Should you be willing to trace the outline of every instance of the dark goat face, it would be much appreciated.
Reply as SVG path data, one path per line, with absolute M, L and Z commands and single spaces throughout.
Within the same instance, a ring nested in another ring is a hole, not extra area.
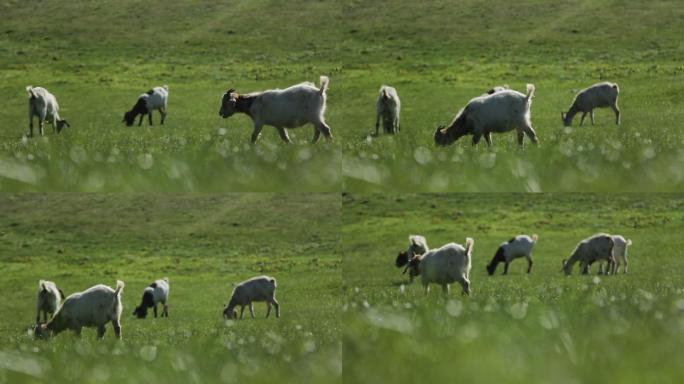
M 491 263 L 487 265 L 486 268 L 487 271 L 490 276 L 494 274 L 496 267 L 493 263 Z
M 234 89 L 231 88 L 223 95 L 219 112 L 219 115 L 224 118 L 227 118 L 231 116 L 236 112 L 237 94 Z
M 434 140 L 436 145 L 445 146 L 449 144 L 447 141 L 446 129 L 442 126 L 438 126 L 434 133 Z
M 140 319 L 142 319 L 146 318 L 147 312 L 147 308 L 142 305 L 137 307 L 136 307 L 133 313 L 133 315 Z
M 223 315 L 224 319 L 237 319 L 237 310 L 235 309 L 231 309 L 229 306 L 225 306 L 224 310 L 223 311 Z
M 567 127 L 571 126 L 571 122 L 567 117 L 567 113 L 561 112 L 561 116 L 563 124 Z
M 407 251 L 400 251 L 398 255 L 395 262 L 396 267 L 400 268 L 401 267 L 409 263 L 409 256 Z
M 45 324 L 36 324 L 33 328 L 33 334 L 35 338 L 43 339 L 47 339 L 51 336 L 51 332 L 47 329 L 47 325 Z
M 64 127 L 70 127 L 70 124 L 65 120 L 58 120 L 56 130 L 57 128 L 57 133 L 60 133 Z
M 135 118 L 134 114 L 130 111 L 125 113 L 122 122 L 126 123 L 126 126 L 130 126 L 129 127 L 133 125 Z

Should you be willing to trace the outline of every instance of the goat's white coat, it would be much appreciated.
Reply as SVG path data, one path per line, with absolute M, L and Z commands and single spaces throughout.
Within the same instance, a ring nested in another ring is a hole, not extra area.
M 449 243 L 437 249 L 430 250 L 421 256 L 416 256 L 420 260 L 418 266 L 419 273 L 421 277 L 421 282 L 427 294 L 429 291 L 429 284 L 433 283 L 441 285 L 445 294 L 449 293 L 449 284 L 457 282 L 461 285 L 464 294 L 470 294 L 470 281 L 469 276 L 472 265 L 472 252 L 474 241 L 472 238 L 467 238 L 465 247 L 455 243 Z
M 166 114 L 169 93 L 167 85 L 152 88 L 152 94 L 144 93 L 139 96 L 139 99 L 145 100 L 146 105 L 150 114 L 155 110 L 160 110 L 162 114 Z
M 578 92 L 571 106 L 566 114 L 561 114 L 564 123 L 567 127 L 571 124 L 575 114 L 582 112 L 580 126 L 582 125 L 587 113 L 590 114 L 592 125 L 594 124 L 594 109 L 610 107 L 614 111 L 616 118 L 616 124 L 620 124 L 620 111 L 617 104 L 619 93 L 619 88 L 616 83 L 606 82 L 600 82 Z
M 72 294 L 66 298 L 51 320 L 46 324 L 42 324 L 37 330 L 38 335 L 47 330 L 55 334 L 70 329 L 80 335 L 82 327 L 98 327 L 98 338 L 103 337 L 105 330 L 105 324 L 112 322 L 117 337 L 121 338 L 120 318 L 123 307 L 121 296 L 124 286 L 123 281 L 117 281 L 116 291 L 108 286 L 100 284 L 83 291 Z
M 492 145 L 491 133 L 502 133 L 515 129 L 517 133 L 519 146 L 523 144 L 523 136 L 527 135 L 534 144 L 538 142 L 536 134 L 531 123 L 531 106 L 535 88 L 533 84 L 527 84 L 527 94 L 523 94 L 514 90 L 502 89 L 491 94 L 487 94 L 471 99 L 466 106 L 454 118 L 448 128 L 439 127 L 435 133 L 435 141 L 439 144 L 444 145 L 449 144 L 450 136 L 454 137 L 454 141 L 464 135 L 473 134 L 473 144 L 477 144 L 483 135 L 488 146 Z M 447 139 L 441 139 L 442 135 Z
M 59 131 L 65 125 L 69 126 L 66 121 L 61 119 L 59 115 L 59 105 L 55 96 L 46 89 L 41 87 L 34 87 L 29 85 L 25 88 L 29 95 L 28 104 L 29 132 L 29 136 L 33 136 L 33 118 L 38 116 L 39 124 L 39 132 L 42 137 L 44 133 L 44 123 L 47 122 L 53 126 L 53 134 Z
M 399 131 L 401 103 L 397 92 L 395 88 L 387 85 L 382 85 L 376 102 L 376 115 L 375 134 L 378 135 L 380 122 L 382 121 L 383 127 L 385 133 L 398 133 Z
M 242 319 L 245 306 L 249 306 L 251 317 L 254 318 L 253 302 L 266 301 L 268 308 L 266 318 L 270 315 L 272 305 L 274 305 L 276 310 L 276 317 L 280 317 L 279 305 L 275 297 L 275 292 L 277 285 L 275 278 L 264 275 L 251 278 L 238 284 L 233 290 L 229 304 L 224 308 L 224 317 L 231 318 L 236 318 L 236 307 L 240 306 L 241 310 L 240 315 Z
M 329 82 L 329 78 L 325 76 L 320 76 L 320 88 L 316 88 L 312 82 L 304 82 L 287 88 L 283 90 L 278 89 L 252 93 L 244 95 L 240 95 L 235 92 L 227 92 L 222 99 L 219 115 L 226 118 L 237 112 L 247 113 L 253 120 L 254 128 L 251 140 L 254 144 L 259 137 L 264 124 L 276 127 L 282 140 L 289 143 L 290 141 L 286 128 L 295 128 L 310 123 L 314 125 L 314 135 L 313 142 L 317 142 L 321 133 L 328 139 L 332 139 L 330 128 L 325 122 L 324 114 L 326 109 L 327 90 Z M 253 98 L 248 111 L 237 111 L 236 106 L 239 97 Z
M 580 269 L 581 273 L 586 274 L 591 263 L 596 262 L 606 261 L 610 264 L 614 263 L 613 248 L 614 250 L 614 241 L 611 235 L 600 233 L 579 242 L 568 260 L 563 260 L 563 270 L 568 276 L 571 272 L 573 266 L 576 262 L 580 262 Z
M 36 323 L 40 323 L 40 315 L 42 311 L 44 320 L 47 321 L 47 314 L 54 315 L 61 303 L 62 299 L 62 293 L 53 281 L 40 280 L 37 295 L 37 310 Z

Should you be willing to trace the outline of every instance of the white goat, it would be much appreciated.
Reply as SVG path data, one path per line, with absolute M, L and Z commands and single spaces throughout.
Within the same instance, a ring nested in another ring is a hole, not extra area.
M 496 269 L 497 265 L 501 262 L 505 263 L 503 275 L 507 275 L 509 264 L 515 259 L 522 257 L 526 258 L 528 264 L 527 273 L 530 273 L 532 268 L 533 262 L 531 256 L 532 250 L 538 239 L 538 235 L 535 234 L 530 237 L 526 235 L 519 235 L 512 238 L 507 242 L 502 243 L 499 247 L 491 262 L 486 267 L 488 274 L 493 275 Z
M 47 322 L 48 313 L 51 317 L 56 312 L 60 305 L 62 300 L 64 300 L 64 294 L 61 289 L 58 288 L 54 282 L 50 281 L 40 280 L 37 296 L 37 309 L 36 324 L 40 323 L 40 315 L 43 311 L 43 321 Z
M 246 114 L 253 120 L 254 128 L 251 138 L 252 143 L 256 142 L 264 125 L 271 125 L 277 129 L 282 140 L 288 143 L 291 142 L 286 128 L 295 128 L 310 123 L 314 125 L 313 143 L 318 142 L 321 132 L 328 140 L 332 140 L 331 129 L 325 122 L 324 115 L 326 107 L 326 93 L 329 81 L 328 77 L 320 76 L 320 88 L 316 88 L 314 84 L 309 82 L 301 83 L 282 90 L 278 89 L 241 95 L 231 88 L 222 97 L 219 113 L 222 118 L 227 118 L 238 112 Z
M 449 294 L 449 283 L 458 282 L 462 287 L 464 296 L 471 293 L 469 276 L 471 268 L 472 251 L 474 243 L 473 238 L 467 238 L 465 247 L 455 243 L 450 243 L 445 245 L 438 249 L 431 250 L 422 255 L 416 255 L 410 262 L 409 267 L 415 270 L 416 275 L 420 275 L 422 284 L 425 289 L 426 294 L 429 293 L 429 283 L 441 284 L 444 294 Z
M 524 135 L 528 136 L 533 143 L 538 144 L 537 137 L 530 120 L 530 109 L 535 87 L 531 84 L 527 84 L 527 95 L 516 91 L 504 89 L 472 99 L 455 117 L 448 127 L 439 126 L 434 133 L 434 140 L 437 145 L 445 146 L 450 144 L 467 134 L 473 135 L 472 144 L 477 145 L 483 135 L 488 146 L 492 145 L 491 132 L 502 133 L 515 129 L 517 133 L 518 143 L 522 147 Z
M 29 95 L 28 103 L 29 131 L 28 137 L 33 137 L 33 118 L 37 115 L 39 122 L 39 132 L 42 137 L 44 134 L 44 124 L 46 121 L 53 126 L 53 133 L 60 133 L 64 126 L 70 127 L 69 123 L 65 120 L 61 119 L 59 115 L 59 106 L 57 102 L 56 97 L 44 88 L 40 87 L 34 87 L 29 85 L 25 88 Z
M 157 316 L 157 306 L 160 302 L 163 306 L 161 316 L 164 317 L 168 317 L 168 307 L 167 303 L 170 287 L 168 277 L 163 278 L 155 281 L 144 289 L 140 305 L 134 309 L 133 315 L 139 318 L 145 318 L 147 315 L 147 311 L 149 307 L 153 308 L 155 319 Z
M 411 284 L 413 281 L 417 271 L 409 268 L 409 262 L 413 257 L 417 255 L 421 255 L 425 253 L 429 250 L 425 237 L 418 235 L 409 235 L 409 245 L 406 251 L 400 251 L 396 259 L 395 263 L 398 268 L 405 266 L 407 267 L 403 270 L 404 275 L 409 270 L 409 277 Z
M 393 134 L 399 132 L 400 113 L 401 105 L 398 94 L 395 88 L 387 85 L 382 85 L 379 94 L 376 104 L 376 112 L 375 135 L 379 135 L 379 128 L 380 120 L 382 119 L 384 132 Z
M 566 275 L 571 274 L 573 265 L 578 262 L 580 263 L 580 270 L 582 274 L 587 274 L 589 266 L 594 262 L 601 261 L 606 261 L 611 265 L 614 261 L 613 251 L 614 243 L 612 236 L 605 234 L 597 234 L 589 238 L 583 240 L 576 246 L 569 259 L 562 261 L 562 269 Z
M 623 264 L 623 273 L 627 273 L 628 266 L 627 255 L 627 247 L 632 244 L 631 240 L 627 239 L 620 235 L 614 235 L 612 236 L 614 243 L 613 253 L 615 261 L 612 264 L 606 263 L 604 271 L 604 262 L 600 263 L 599 268 L 599 274 L 605 273 L 618 274 L 620 264 Z
M 117 281 L 116 290 L 102 284 L 94 286 L 82 292 L 75 293 L 67 297 L 53 317 L 48 323 L 37 325 L 35 329 L 35 335 L 45 337 L 57 334 L 65 330 L 70 329 L 80 336 L 82 327 L 97 327 L 97 338 L 103 338 L 105 331 L 105 326 L 108 322 L 112 323 L 117 338 L 121 338 L 121 331 L 120 318 L 123 307 L 121 297 L 125 282 Z
M 582 125 L 587 113 L 590 114 L 592 125 L 594 124 L 594 109 L 609 107 L 614 111 L 616 118 L 616 124 L 620 124 L 620 112 L 617 103 L 619 92 L 619 88 L 616 83 L 602 82 L 593 85 L 579 92 L 576 96 L 572 104 L 567 113 L 560 112 L 562 119 L 565 126 L 570 126 L 574 117 L 577 113 L 582 112 L 580 126 Z
M 167 84 L 160 87 L 155 87 L 139 96 L 136 103 L 130 111 L 125 112 L 123 120 L 127 126 L 132 126 L 136 117 L 140 115 L 138 127 L 142 125 L 143 117 L 147 114 L 148 116 L 148 120 L 150 127 L 152 124 L 152 112 L 155 110 L 159 110 L 161 117 L 161 123 L 163 126 L 167 113 L 167 109 L 168 95 L 169 93 Z
M 225 307 L 223 313 L 224 318 L 237 319 L 237 306 L 241 307 L 240 315 L 240 319 L 243 319 L 244 307 L 248 305 L 252 319 L 254 316 L 253 302 L 263 301 L 267 302 L 268 308 L 266 316 L 268 318 L 270 314 L 272 305 L 275 306 L 276 313 L 276 317 L 280 317 L 279 305 L 275 297 L 275 291 L 277 287 L 275 278 L 263 275 L 251 278 L 238 284 L 233 290 L 230 302 Z

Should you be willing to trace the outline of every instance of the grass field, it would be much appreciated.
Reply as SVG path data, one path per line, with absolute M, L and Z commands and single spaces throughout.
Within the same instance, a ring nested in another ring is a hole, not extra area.
M 684 46 L 681 41 L 684 12 L 677 1 L 550 1 L 428 1 L 275 1 L 257 0 L 220 5 L 197 1 L 92 3 L 32 2 L 5 1 L 0 6 L 4 19 L 0 32 L 0 101 L 0 189 L 9 191 L 383 191 L 578 191 L 613 192 L 681 191 L 684 185 L 683 108 Z M 217 114 L 221 93 L 231 86 L 243 92 L 288 86 L 302 81 L 317 81 L 320 74 L 331 76 L 327 115 L 335 140 L 333 144 L 308 145 L 312 127 L 290 130 L 296 145 L 284 146 L 273 128 L 266 128 L 257 147 L 250 146 L 251 122 L 245 115 L 223 120 Z M 500 83 L 523 91 L 527 82 L 537 85 L 531 116 L 542 145 L 518 151 L 513 134 L 496 135 L 494 149 L 472 148 L 467 138 L 448 148 L 435 148 L 431 137 L 437 125 L 446 124 L 469 99 Z M 610 111 L 597 110 L 597 125 L 563 129 L 558 112 L 567 109 L 576 91 L 601 79 L 619 83 L 623 125 L 616 127 Z M 27 128 L 25 85 L 44 85 L 58 96 L 64 117 L 74 125 L 62 135 L 22 141 Z M 170 85 L 168 122 L 163 126 L 125 128 L 120 119 L 141 92 L 161 83 Z M 372 138 L 377 90 L 384 83 L 396 86 L 403 101 L 401 134 Z
M 678 353 L 684 340 L 684 281 L 681 276 L 684 221 L 684 195 L 556 195 L 552 194 L 350 195 L 344 197 L 342 242 L 345 302 L 343 336 L 345 382 L 358 382 L 534 382 L 576 383 L 580 382 L 675 383 L 684 375 Z M 459 285 L 452 285 L 451 295 L 445 299 L 436 285 L 426 297 L 419 282 L 406 286 L 407 279 L 393 263 L 399 250 L 406 250 L 408 234 L 423 234 L 432 248 L 453 241 L 464 245 L 466 235 L 475 238 L 470 297 L 461 297 Z M 566 277 L 560 270 L 561 260 L 568 257 L 578 241 L 600 231 L 623 235 L 634 242 L 629 251 L 630 269 L 628 275 L 606 276 L 572 274 Z M 534 269 L 528 276 L 524 259 L 512 262 L 508 276 L 502 276 L 502 265 L 491 278 L 484 269 L 500 244 L 516 234 L 539 234 L 533 253 Z
M 340 199 L 338 194 L 234 194 L 212 195 L 101 194 L 51 194 L 0 195 L 0 287 L 7 295 L 0 305 L 0 383 L 61 382 L 275 382 L 288 378 L 296 382 L 341 382 L 341 333 L 340 312 L 341 263 L 338 243 L 340 220 Z M 124 281 L 123 342 L 117 342 L 110 325 L 103 341 L 97 342 L 94 329 L 84 329 L 81 340 L 68 331 L 49 341 L 34 340 L 26 330 L 34 321 L 38 279 L 54 280 L 67 295 L 99 283 L 114 286 L 118 278 Z M 265 318 L 266 305 L 255 303 L 256 320 L 224 321 L 221 313 L 235 283 L 259 274 L 274 276 L 278 280 L 277 298 L 281 305 L 281 319 Z M 138 320 L 132 316 L 133 308 L 139 304 L 144 286 L 162 276 L 170 277 L 169 318 Z
M 339 191 L 341 187 L 341 149 L 338 143 L 309 145 L 314 129 L 306 126 L 290 132 L 295 145 L 283 146 L 274 128 L 266 127 L 256 148 L 249 145 L 253 123 L 243 114 L 224 120 L 218 116 L 221 94 L 231 87 L 242 93 L 289 86 L 306 80 L 317 83 L 321 74 L 331 76 L 329 104 L 338 104 L 341 67 L 335 56 L 341 9 L 336 2 L 291 1 L 286 3 L 260 0 L 219 5 L 200 1 L 140 2 L 130 1 L 102 2 L 25 2 L 8 1 L 0 4 L 3 21 L 0 31 L 0 99 L 5 106 L 0 113 L 0 189 L 7 191 L 252 191 Z M 25 86 L 30 84 L 49 88 L 58 98 L 63 116 L 73 125 L 57 137 L 49 127 L 46 137 L 22 140 L 28 128 Z M 159 114 L 154 115 L 155 126 L 127 127 L 120 121 L 142 92 L 161 84 L 169 85 L 169 114 L 164 127 L 159 126 Z M 336 137 L 341 118 L 340 108 L 331 108 L 326 115 Z
M 345 91 L 352 94 L 345 109 L 360 112 L 346 116 L 342 139 L 344 188 L 348 191 L 469 191 L 474 192 L 515 191 L 681 191 L 684 179 L 684 134 L 682 128 L 684 97 L 680 84 L 684 78 L 684 46 L 680 37 L 684 31 L 684 11 L 676 0 L 655 2 L 602 0 L 566 1 L 441 1 L 415 2 L 399 0 L 382 2 L 350 1 L 345 9 L 344 49 L 353 59 L 343 61 Z M 487 151 L 484 141 L 474 149 L 468 136 L 448 148 L 435 148 L 433 134 L 437 125 L 446 125 L 469 100 L 496 85 L 506 84 L 524 93 L 526 83 L 534 83 L 536 91 L 532 107 L 532 123 L 541 142 L 538 149 L 528 144 L 523 152 L 518 150 L 514 133 L 494 135 L 494 147 Z M 559 115 L 569 107 L 576 91 L 601 80 L 619 83 L 622 124 L 615 127 L 612 110 L 597 110 L 595 127 L 587 124 L 578 129 L 579 115 L 570 129 L 564 129 Z M 374 103 L 380 84 L 395 85 L 403 103 L 400 135 L 374 137 Z

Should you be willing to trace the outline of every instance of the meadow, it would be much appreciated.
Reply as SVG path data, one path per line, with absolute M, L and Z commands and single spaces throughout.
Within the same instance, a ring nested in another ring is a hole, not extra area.
M 474 191 L 495 192 L 583 191 L 604 192 L 677 192 L 684 186 L 684 136 L 682 128 L 684 96 L 679 87 L 684 75 L 683 12 L 677 1 L 549 1 L 428 1 L 279 1 L 259 0 L 222 5 L 196 1 L 91 3 L 46 1 L 36 8 L 32 2 L 5 1 L 0 6 L 4 19 L 0 32 L 0 101 L 0 189 L 7 191 L 347 191 L 368 192 L 399 189 L 407 192 Z M 321 73 L 331 77 L 326 115 L 335 142 L 308 145 L 313 130 L 310 126 L 289 130 L 295 145 L 284 145 L 272 127 L 266 127 L 257 146 L 248 145 L 253 125 L 244 114 L 224 120 L 217 115 L 221 94 L 230 87 L 245 92 L 284 87 L 307 80 L 317 83 Z M 447 124 L 467 101 L 495 85 L 505 84 L 523 91 L 527 82 L 537 86 L 531 116 L 541 144 L 518 150 L 513 133 L 494 135 L 494 148 L 472 147 L 468 138 L 446 148 L 435 148 L 432 137 L 436 126 Z M 619 83 L 622 124 L 616 127 L 610 110 L 597 110 L 596 125 L 562 127 L 560 112 L 568 108 L 576 91 L 601 80 Z M 27 140 L 22 137 L 27 130 L 25 86 L 45 86 L 58 96 L 64 117 L 73 125 L 62 134 Z M 168 123 L 128 128 L 121 123 L 123 112 L 131 108 L 139 94 L 162 83 L 170 86 Z M 395 85 L 402 100 L 402 129 L 399 135 L 373 137 L 377 92 L 381 84 Z
M 320 74 L 331 76 L 329 104 L 338 104 L 341 67 L 335 57 L 335 43 L 341 11 L 336 2 L 291 1 L 286 3 L 260 0 L 223 5 L 197 1 L 148 2 L 144 4 L 133 1 L 64 3 L 59 1 L 35 2 L 6 1 L 0 4 L 3 20 L 0 31 L 0 99 L 5 106 L 0 111 L 0 188 L 4 191 L 97 191 L 120 192 L 167 191 L 186 192 L 238 191 L 325 192 L 341 190 L 341 150 L 338 142 L 309 145 L 314 128 L 304 127 L 290 131 L 294 146 L 283 145 L 274 127 L 265 127 L 257 147 L 249 145 L 253 122 L 244 114 L 221 120 L 218 113 L 221 96 L 230 87 L 244 93 L 288 86 L 308 80 L 318 84 Z M 28 130 L 26 85 L 43 86 L 56 95 L 61 107 L 61 114 L 72 126 L 56 136 L 49 126 L 43 138 L 22 138 Z M 138 96 L 153 86 L 169 85 L 168 118 L 162 127 L 155 112 L 153 126 L 127 127 L 122 122 L 123 114 L 135 104 Z M 340 108 L 331 108 L 326 115 L 335 137 L 341 119 Z
M 338 246 L 340 218 L 340 199 L 338 194 L 223 194 L 219 195 L 99 194 L 6 194 L 0 197 L 0 287 L 7 295 L 0 305 L 0 383 L 67 382 L 245 382 L 267 383 L 287 379 L 294 382 L 341 382 L 341 331 L 340 314 L 341 261 Z M 100 283 L 115 287 L 117 278 L 124 281 L 122 325 L 123 341 L 117 341 L 110 324 L 103 340 L 97 341 L 95 329 L 85 328 L 80 339 L 68 330 L 48 341 L 34 339 L 29 329 L 34 320 L 38 279 L 52 280 L 68 295 Z M 266 304 L 255 303 L 256 319 L 224 320 L 221 314 L 235 283 L 263 273 L 278 279 L 276 296 L 281 306 L 281 318 L 265 318 Z M 170 278 L 169 318 L 136 319 L 131 313 L 141 300 L 142 290 L 153 280 L 166 276 Z
M 345 8 L 344 49 L 352 59 L 343 59 L 345 89 L 350 95 L 346 108 L 358 113 L 346 115 L 342 139 L 344 190 L 354 192 L 400 191 L 413 192 L 463 191 L 468 192 L 537 192 L 541 191 L 646 192 L 682 191 L 684 179 L 684 134 L 682 129 L 684 97 L 680 84 L 684 78 L 683 11 L 678 1 L 626 2 L 612 0 L 586 1 L 442 1 L 414 2 L 399 0 L 382 2 L 349 1 Z M 537 86 L 531 109 L 532 122 L 541 143 L 535 148 L 528 140 L 523 151 L 518 149 L 514 133 L 493 135 L 494 146 L 487 150 L 484 141 L 474 148 L 468 135 L 450 147 L 436 148 L 432 137 L 437 126 L 446 125 L 467 102 L 494 86 L 505 84 L 524 93 L 527 82 Z M 568 109 L 577 91 L 602 80 L 619 83 L 622 124 L 616 127 L 612 110 L 597 110 L 595 127 L 588 121 L 580 128 L 578 115 L 570 128 L 563 127 L 559 113 Z M 375 100 L 381 83 L 395 86 L 402 101 L 400 134 L 374 136 Z
M 567 383 L 612 381 L 623 383 L 677 383 L 684 374 L 678 353 L 684 340 L 684 281 L 681 276 L 684 221 L 684 195 L 588 194 L 400 194 L 349 194 L 343 198 L 342 241 L 344 286 L 343 345 L 344 379 L 348 382 L 505 382 L 518 383 L 541 382 Z M 452 241 L 463 245 L 467 236 L 475 238 L 471 276 L 471 295 L 463 298 L 459 284 L 453 285 L 447 298 L 436 285 L 426 297 L 419 280 L 409 286 L 407 277 L 394 264 L 397 253 L 408 246 L 408 234 L 423 234 L 432 248 Z M 561 260 L 568 257 L 578 241 L 598 232 L 621 234 L 634 241 L 628 252 L 629 274 L 597 275 L 595 265 L 590 275 L 579 275 L 577 266 L 570 277 L 561 273 Z M 527 263 L 522 259 L 512 262 L 508 276 L 502 276 L 502 264 L 492 277 L 484 269 L 501 243 L 518 234 L 539 234 L 532 256 L 535 264 L 531 274 L 526 274 Z

